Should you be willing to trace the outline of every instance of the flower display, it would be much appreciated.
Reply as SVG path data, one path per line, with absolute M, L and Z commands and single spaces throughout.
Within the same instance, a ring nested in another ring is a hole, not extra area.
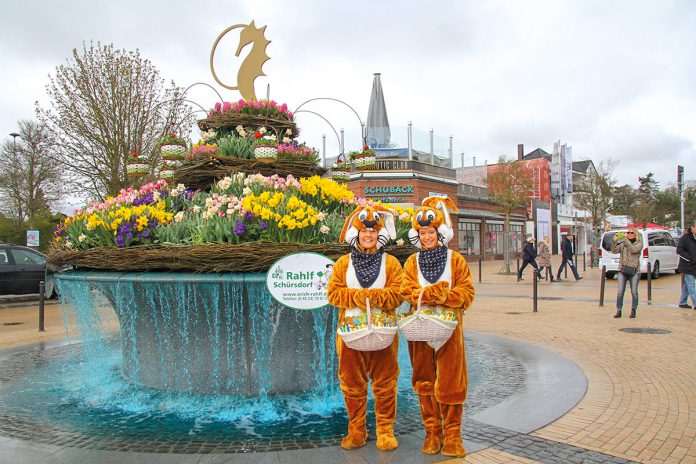
M 168 160 L 183 160 L 187 150 L 187 143 L 184 138 L 178 137 L 176 133 L 171 133 L 166 135 L 159 141 L 160 153 L 163 159 Z
M 349 158 L 354 166 L 358 169 L 373 169 L 376 165 L 376 153 L 367 145 L 365 145 L 362 151 L 353 151 L 348 154 Z
M 209 117 L 219 114 L 228 113 L 239 113 L 255 115 L 267 115 L 272 118 L 285 119 L 293 121 L 295 116 L 288 109 L 287 103 L 279 104 L 273 100 L 257 100 L 259 101 L 241 99 L 233 103 L 228 102 L 216 103 L 213 109 L 210 110 L 208 114 Z
M 318 153 L 316 149 L 305 145 L 304 143 L 300 144 L 295 141 L 290 141 L 290 139 L 286 137 L 283 143 L 279 144 L 277 149 L 278 153 L 278 159 L 289 159 L 302 160 L 314 162 L 318 162 Z
M 180 137 L 175 133 L 171 133 L 166 135 L 160 139 L 159 144 L 160 146 L 169 145 L 180 145 L 187 146 L 187 142 L 184 138 Z
M 126 171 L 128 176 L 135 177 L 141 177 L 145 175 L 149 174 L 150 169 L 149 160 L 147 157 L 139 156 L 137 152 L 133 152 L 126 160 Z
M 201 141 L 192 147 L 191 151 L 188 157 L 189 159 L 195 157 L 212 155 L 217 153 L 218 147 L 216 143 L 208 143 Z
M 94 202 L 65 220 L 55 231 L 56 241 L 66 247 L 81 249 L 104 246 L 116 246 L 120 247 L 152 243 L 196 244 L 207 243 L 238 243 L 261 240 L 280 242 L 317 243 L 336 241 L 346 214 L 354 208 L 353 193 L 343 186 L 317 176 L 306 178 L 238 174 L 217 181 L 210 192 L 192 192 L 180 184 L 173 188 L 164 180 L 147 184 L 139 189 L 122 190 L 118 196 L 109 198 L 103 203 Z

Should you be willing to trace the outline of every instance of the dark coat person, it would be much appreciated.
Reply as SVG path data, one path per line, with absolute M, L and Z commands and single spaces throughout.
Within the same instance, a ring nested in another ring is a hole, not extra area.
M 680 239 L 677 246 L 677 254 L 679 258 L 678 271 L 683 275 L 682 286 L 682 291 L 679 306 L 682 308 L 691 309 L 687 301 L 690 296 L 694 309 L 696 309 L 696 221 L 692 221 L 690 225 Z
M 531 265 L 535 270 L 536 275 L 540 280 L 541 278 L 540 270 L 536 262 L 537 253 L 534 245 L 535 239 L 531 236 L 527 238 L 527 240 L 523 248 L 523 263 L 518 272 L 518 280 L 522 280 L 522 274 L 527 265 Z
M 561 281 L 561 274 L 567 265 L 569 266 L 576 280 L 583 279 L 578 273 L 574 261 L 574 249 L 572 239 L 573 238 L 572 234 L 568 234 L 562 239 L 561 246 L 562 262 L 558 269 L 557 276 L 557 280 Z

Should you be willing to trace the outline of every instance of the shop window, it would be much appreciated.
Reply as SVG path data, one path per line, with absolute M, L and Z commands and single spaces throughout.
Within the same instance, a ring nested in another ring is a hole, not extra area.
M 460 222 L 459 225 L 459 252 L 465 255 L 480 255 L 480 223 Z

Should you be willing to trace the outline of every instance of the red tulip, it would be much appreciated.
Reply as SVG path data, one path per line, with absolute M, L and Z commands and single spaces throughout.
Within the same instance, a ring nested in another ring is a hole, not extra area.
M 262 137 L 262 134 L 258 132 L 257 131 L 254 135 L 254 139 L 255 138 L 257 139 Z
M 131 156 L 135 158 L 139 157 L 138 156 L 136 152 L 133 152 Z
M 366 144 L 363 148 L 363 151 L 369 150 L 370 147 L 367 145 Z

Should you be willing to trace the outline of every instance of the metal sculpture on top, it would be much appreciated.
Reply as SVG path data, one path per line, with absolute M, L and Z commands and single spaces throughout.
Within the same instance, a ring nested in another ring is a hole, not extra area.
M 234 25 L 228 28 L 221 33 L 216 40 L 212 48 L 210 58 L 210 67 L 215 81 L 225 88 L 232 90 L 238 90 L 243 98 L 249 100 L 257 100 L 255 93 L 254 82 L 257 77 L 266 76 L 262 70 L 263 64 L 271 58 L 266 54 L 266 48 L 271 41 L 267 40 L 265 34 L 266 25 L 260 28 L 256 27 L 254 21 L 249 24 L 240 24 Z M 252 43 L 251 50 L 239 68 L 236 86 L 229 86 L 220 81 L 215 71 L 213 61 L 215 52 L 219 42 L 228 32 L 242 27 L 239 43 L 235 55 L 238 58 L 243 48 Z

